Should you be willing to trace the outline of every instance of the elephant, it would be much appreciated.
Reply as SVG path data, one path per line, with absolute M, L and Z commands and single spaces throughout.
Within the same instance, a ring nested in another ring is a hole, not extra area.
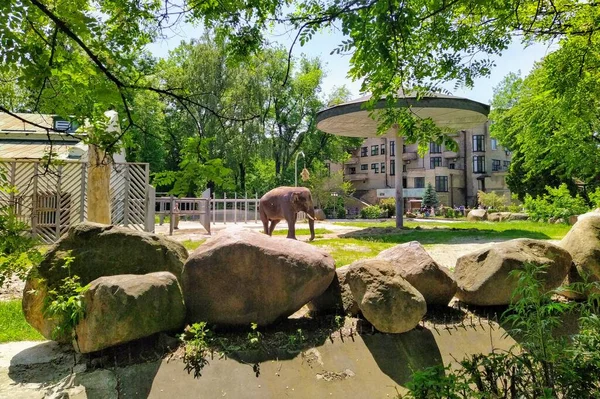
M 271 236 L 275 227 L 280 220 L 285 219 L 288 225 L 288 233 L 287 238 L 296 239 L 295 232 L 295 225 L 297 218 L 297 212 L 303 211 L 307 213 L 309 219 L 310 241 L 314 240 L 315 236 L 314 229 L 314 208 L 311 193 L 309 189 L 302 187 L 278 187 L 268 192 L 261 197 L 259 204 L 260 215 L 264 228 L 265 234 Z M 269 220 L 271 223 L 269 227 Z

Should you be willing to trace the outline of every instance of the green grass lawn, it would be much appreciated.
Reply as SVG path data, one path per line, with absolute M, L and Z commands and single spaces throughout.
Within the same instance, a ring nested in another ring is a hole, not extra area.
M 0 301 L 0 343 L 16 341 L 39 340 L 44 340 L 45 338 L 35 330 L 26 322 L 22 311 L 21 300 L 12 300 L 10 301 Z
M 333 231 L 323 228 L 315 228 L 315 235 L 331 234 Z M 297 236 L 300 235 L 310 235 L 310 230 L 308 229 L 296 229 L 295 232 Z M 285 229 L 281 230 L 275 230 L 272 235 L 283 235 L 287 236 L 288 230 L 289 229 Z
M 504 238 L 527 238 L 550 239 L 562 239 L 566 234 L 570 230 L 571 226 L 563 224 L 552 224 L 529 221 L 483 222 L 476 222 L 460 221 L 451 223 L 437 222 L 410 222 L 403 223 L 406 228 L 413 229 L 418 226 L 424 229 L 432 229 L 435 227 L 448 230 L 456 234 L 460 230 L 475 230 L 474 234 L 500 234 Z M 337 222 L 334 224 L 368 228 L 375 234 L 380 227 L 383 234 L 385 228 L 391 228 L 395 227 L 395 220 L 381 222 L 363 222 L 359 221 L 343 222 Z M 443 239 L 445 235 L 441 234 L 437 236 Z M 410 234 L 410 230 L 406 230 L 406 234 Z

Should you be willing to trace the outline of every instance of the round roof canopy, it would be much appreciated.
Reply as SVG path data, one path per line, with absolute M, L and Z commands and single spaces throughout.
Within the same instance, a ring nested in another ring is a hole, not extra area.
M 414 96 L 397 94 L 396 107 L 410 108 L 416 116 L 424 119 L 431 118 L 438 127 L 449 128 L 458 130 L 463 129 L 469 129 L 485 124 L 491 106 L 468 99 L 434 93 L 418 99 Z M 317 128 L 325 132 L 342 136 L 361 137 L 369 137 L 376 136 L 377 128 L 377 121 L 370 117 L 368 111 L 362 106 L 372 97 L 368 95 L 321 111 L 317 114 Z M 376 103 L 375 109 L 382 109 L 388 106 L 384 98 Z

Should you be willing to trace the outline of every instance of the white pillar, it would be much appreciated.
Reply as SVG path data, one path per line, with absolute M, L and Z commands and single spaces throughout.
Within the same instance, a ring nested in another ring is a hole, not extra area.
M 396 135 L 395 139 L 396 143 L 395 160 L 395 190 L 396 212 L 396 228 L 403 228 L 403 215 L 404 211 L 403 196 L 403 161 L 402 157 L 403 143 L 403 137 Z

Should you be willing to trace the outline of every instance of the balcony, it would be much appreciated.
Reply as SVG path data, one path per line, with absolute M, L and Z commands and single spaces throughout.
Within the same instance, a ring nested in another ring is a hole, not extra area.
M 410 161 L 418 159 L 418 153 L 416 152 L 406 152 L 402 154 L 402 160 L 405 161 Z
M 459 158 L 459 156 L 457 152 L 451 151 L 444 151 L 443 153 L 443 157 L 446 159 L 455 159 Z
M 368 173 L 357 173 L 353 174 L 347 174 L 344 176 L 346 181 L 358 181 L 367 180 L 368 178 Z
M 425 188 L 404 188 L 403 191 L 403 196 L 406 198 L 422 198 L 424 194 L 425 190 Z
M 360 161 L 358 157 L 352 157 L 343 163 L 346 165 L 355 165 L 359 163 Z

